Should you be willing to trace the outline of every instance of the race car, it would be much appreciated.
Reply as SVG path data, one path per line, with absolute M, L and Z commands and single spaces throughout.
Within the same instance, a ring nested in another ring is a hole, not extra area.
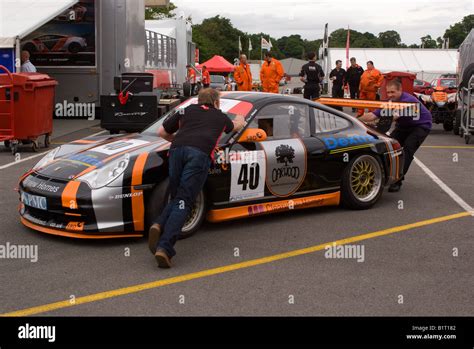
M 24 44 L 22 49 L 27 51 L 31 54 L 37 53 L 60 52 L 67 52 L 75 54 L 87 49 L 87 43 L 85 39 L 81 37 L 62 35 L 44 35 L 28 41 Z
M 403 174 L 403 151 L 397 141 L 365 125 L 353 117 L 318 103 L 293 96 L 250 92 L 227 92 L 222 94 L 221 109 L 231 119 L 238 115 L 246 115 L 246 125 L 243 131 L 223 136 L 212 155 L 213 159 L 208 178 L 182 231 L 181 238 L 189 237 L 196 232 L 203 221 L 220 222 L 304 208 L 343 205 L 351 209 L 369 209 L 381 198 L 384 187 L 400 179 Z M 49 153 L 20 179 L 19 188 L 21 223 L 40 232 L 76 238 L 103 238 L 140 237 L 145 235 L 150 224 L 168 201 L 168 151 L 171 144 L 158 136 L 158 130 L 166 118 L 198 101 L 192 97 L 140 133 L 91 137 L 60 146 Z

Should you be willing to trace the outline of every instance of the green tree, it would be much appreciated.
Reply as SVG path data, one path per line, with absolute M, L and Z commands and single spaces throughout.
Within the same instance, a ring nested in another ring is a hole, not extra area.
M 178 7 L 171 2 L 170 2 L 168 6 L 164 7 L 146 7 L 145 10 L 145 19 L 148 20 L 158 19 L 171 18 L 176 18 L 176 14 L 172 12 Z
M 354 30 L 350 30 L 350 46 L 354 48 L 362 48 L 379 47 L 383 47 L 381 42 L 378 37 L 373 34 L 368 32 L 362 33 Z M 330 35 L 329 42 L 330 47 L 346 47 L 347 37 L 347 30 L 342 28 L 333 31 Z
M 437 43 L 436 40 L 432 39 L 431 35 L 427 35 L 421 38 L 421 47 L 426 48 L 435 48 L 437 47 Z
M 306 54 L 310 53 L 311 52 L 315 52 L 318 56 L 320 47 L 322 44 L 323 40 L 322 39 L 318 39 L 316 40 L 311 40 L 313 41 L 305 40 L 303 41 L 304 47 Z M 306 59 L 307 57 L 303 58 Z
M 278 48 L 284 56 L 288 58 L 288 57 L 301 58 L 302 53 L 305 49 L 304 42 L 300 35 L 291 35 L 289 36 L 285 36 L 281 38 L 276 41 Z
M 474 15 L 472 14 L 463 18 L 461 22 L 456 23 L 452 25 L 445 31 L 444 38 L 449 38 L 450 48 L 459 48 L 459 47 L 465 39 L 474 26 Z
M 401 43 L 401 39 L 400 35 L 397 31 L 391 30 L 390 30 L 379 33 L 378 38 L 384 48 L 393 48 L 400 47 Z

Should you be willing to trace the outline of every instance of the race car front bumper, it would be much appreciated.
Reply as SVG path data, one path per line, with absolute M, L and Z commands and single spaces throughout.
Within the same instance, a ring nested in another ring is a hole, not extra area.
M 64 181 L 42 177 L 33 173 L 21 181 L 19 188 L 20 198 L 19 212 L 21 217 L 21 221 L 25 226 L 44 233 L 69 237 L 98 239 L 111 238 L 142 237 L 144 232 L 144 192 L 130 188 L 114 187 L 106 187 L 92 190 L 86 183 L 71 181 Z

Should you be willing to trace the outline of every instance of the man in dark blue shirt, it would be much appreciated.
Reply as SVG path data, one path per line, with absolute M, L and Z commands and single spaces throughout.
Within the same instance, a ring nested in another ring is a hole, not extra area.
M 304 98 L 306 99 L 313 100 L 320 97 L 320 87 L 321 79 L 325 76 L 321 66 L 316 63 L 316 53 L 312 52 L 308 54 L 309 63 L 303 65 L 299 75 L 301 81 L 305 83 L 304 88 Z
M 430 133 L 432 126 L 432 116 L 428 109 L 415 97 L 407 93 L 403 92 L 401 82 L 396 79 L 388 82 L 386 86 L 387 90 L 387 95 L 390 101 L 395 102 L 400 102 L 415 103 L 418 107 L 410 113 L 405 113 L 410 115 L 401 115 L 394 111 L 393 113 L 396 124 L 395 130 L 391 133 L 391 137 L 395 138 L 401 145 L 404 149 L 404 174 L 407 173 L 416 152 Z M 379 118 L 383 113 L 392 112 L 385 109 L 380 109 L 370 113 L 365 114 L 358 119 L 365 122 L 372 122 Z M 397 192 L 400 190 L 404 177 L 399 182 L 392 184 L 389 189 L 390 192 Z
M 344 98 L 344 86 L 346 82 L 346 72 L 342 67 L 342 61 L 337 59 L 336 64 L 336 68 L 332 70 L 329 77 L 332 82 L 332 97 L 335 98 Z M 333 108 L 341 111 L 344 109 L 341 107 L 335 107 Z
M 245 124 L 244 116 L 238 116 L 232 121 L 220 109 L 220 97 L 218 91 L 208 88 L 200 91 L 197 105 L 191 105 L 185 109 L 183 113 L 177 112 L 164 121 L 158 132 L 161 137 L 172 142 L 169 157 L 169 184 L 170 200 L 168 204 L 154 222 L 149 231 L 149 249 L 153 253 L 160 268 L 171 268 L 171 258 L 176 254 L 174 246 L 197 197 L 205 184 L 211 163 L 211 156 L 222 134 L 241 130 Z

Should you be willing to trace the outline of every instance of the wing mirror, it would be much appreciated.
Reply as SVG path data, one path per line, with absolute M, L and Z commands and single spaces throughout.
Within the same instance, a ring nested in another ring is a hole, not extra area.
M 244 131 L 239 139 L 240 144 L 241 143 L 252 142 L 262 142 L 266 140 L 267 138 L 267 134 L 264 130 L 256 128 L 249 128 Z

